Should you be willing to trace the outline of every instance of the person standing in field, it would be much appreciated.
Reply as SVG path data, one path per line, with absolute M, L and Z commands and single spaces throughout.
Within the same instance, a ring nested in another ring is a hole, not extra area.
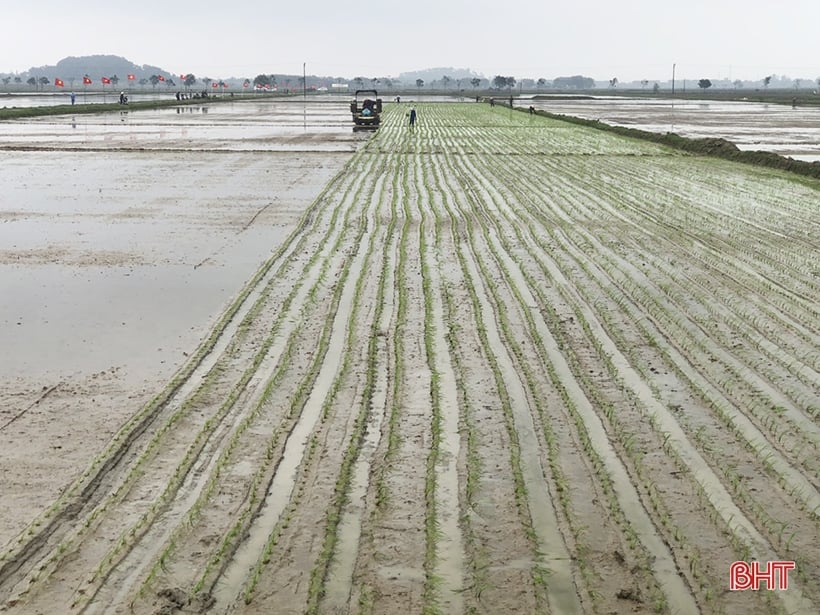
M 409 114 L 409 127 L 414 128 L 416 120 L 417 115 L 416 112 L 415 107 L 411 107 Z

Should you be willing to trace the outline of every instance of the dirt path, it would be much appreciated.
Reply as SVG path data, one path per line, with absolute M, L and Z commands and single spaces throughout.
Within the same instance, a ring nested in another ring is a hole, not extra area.
M 244 287 L 168 385 L 130 417 L 84 472 L 4 550 L 0 564 L 0 609 L 10 612 L 275 613 L 809 613 L 820 603 L 818 422 L 820 367 L 817 187 L 774 173 L 676 154 L 662 148 L 483 105 L 420 105 L 420 126 L 410 132 L 398 107 L 389 110 L 381 129 L 322 190 L 284 241 Z M 736 561 L 795 561 L 786 591 L 728 591 L 730 564 Z

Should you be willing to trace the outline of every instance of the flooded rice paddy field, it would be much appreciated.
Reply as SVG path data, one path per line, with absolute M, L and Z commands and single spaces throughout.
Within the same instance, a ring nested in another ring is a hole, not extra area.
M 662 133 L 671 132 L 692 138 L 719 137 L 735 143 L 740 149 L 769 151 L 796 159 L 810 161 L 820 160 L 820 107 L 791 106 L 753 102 L 711 101 L 705 99 L 697 101 L 664 99 L 633 99 L 622 97 L 598 97 L 584 100 L 538 100 L 533 103 L 536 108 L 555 113 L 599 120 L 606 123 Z
M 286 613 L 749 613 L 757 615 L 816 612 L 820 601 L 819 390 L 818 183 L 775 171 L 683 154 L 660 146 L 485 104 L 420 103 L 417 129 L 406 127 L 405 105 L 389 105 L 377 134 L 353 133 L 346 108 L 308 103 L 239 103 L 196 110 L 91 116 L 81 137 L 68 118 L 0 123 L 0 347 L 0 473 L 0 613 Z M 728 591 L 730 564 L 750 560 L 795 562 L 787 591 Z
M 5 123 L 3 127 L 2 142 L 4 147 L 67 149 L 193 150 L 307 151 L 352 152 L 351 142 L 360 142 L 360 138 L 351 138 L 346 103 L 292 101 L 269 102 L 239 101 L 235 103 L 199 104 L 149 110 L 132 110 L 126 107 L 114 113 L 46 116 Z

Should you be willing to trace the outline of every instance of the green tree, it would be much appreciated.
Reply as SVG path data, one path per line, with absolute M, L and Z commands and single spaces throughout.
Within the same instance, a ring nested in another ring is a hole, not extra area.
M 194 74 L 186 74 L 183 82 L 187 89 L 188 88 L 192 87 L 196 82 L 197 80 Z
M 698 82 L 698 87 L 699 87 L 705 91 L 707 89 L 712 86 L 712 82 L 708 79 L 700 79 Z
M 536 85 L 539 90 L 544 88 L 546 85 L 546 79 L 544 78 L 539 78 L 536 83 Z
M 443 86 L 445 90 L 447 89 L 452 80 L 450 76 L 444 75 L 443 77 L 442 75 L 442 80 Z
M 653 86 L 653 92 L 654 94 L 658 94 L 660 89 L 660 87 L 658 83 L 656 81 L 655 84 Z
M 507 79 L 505 76 L 497 75 L 493 79 L 492 84 L 493 82 L 493 86 L 497 89 L 502 89 L 507 86 Z
M 27 84 L 33 87 L 36 87 L 37 83 L 37 81 L 34 77 L 30 77 L 27 81 Z
M 424 85 L 424 80 L 419 78 L 420 79 L 416 79 L 416 85 L 418 89 L 421 89 Z
M 765 88 L 767 89 L 771 81 L 772 77 L 771 74 L 770 76 L 766 76 L 763 80 L 764 89 Z
M 553 81 L 553 88 L 558 89 L 564 89 L 568 88 L 579 89 L 590 89 L 595 87 L 595 80 L 589 77 L 585 77 L 581 75 L 577 75 L 569 77 L 556 77 Z
M 481 79 L 476 77 L 472 78 L 471 78 L 470 82 L 473 88 L 475 89 L 479 87 L 481 83 Z

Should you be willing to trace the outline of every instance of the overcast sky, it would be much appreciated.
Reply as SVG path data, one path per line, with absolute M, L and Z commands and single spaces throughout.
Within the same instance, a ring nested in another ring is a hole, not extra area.
M 469 68 L 490 78 L 496 75 L 550 79 L 578 74 L 601 80 L 617 77 L 619 81 L 669 79 L 675 62 L 677 79 L 722 78 L 756 80 L 772 74 L 815 80 L 820 76 L 820 0 L 793 0 L 781 3 L 770 0 L 566 0 L 558 3 L 545 0 L 421 0 L 398 2 L 391 0 L 133 0 L 3 0 L 3 33 L 0 39 L 0 72 L 22 72 L 34 66 L 51 65 L 68 56 L 111 54 L 125 57 L 136 64 L 156 66 L 173 73 L 187 73 L 214 78 L 253 77 L 261 73 L 301 74 L 304 62 L 308 74 L 347 77 L 396 77 L 400 72 L 436 67 Z

